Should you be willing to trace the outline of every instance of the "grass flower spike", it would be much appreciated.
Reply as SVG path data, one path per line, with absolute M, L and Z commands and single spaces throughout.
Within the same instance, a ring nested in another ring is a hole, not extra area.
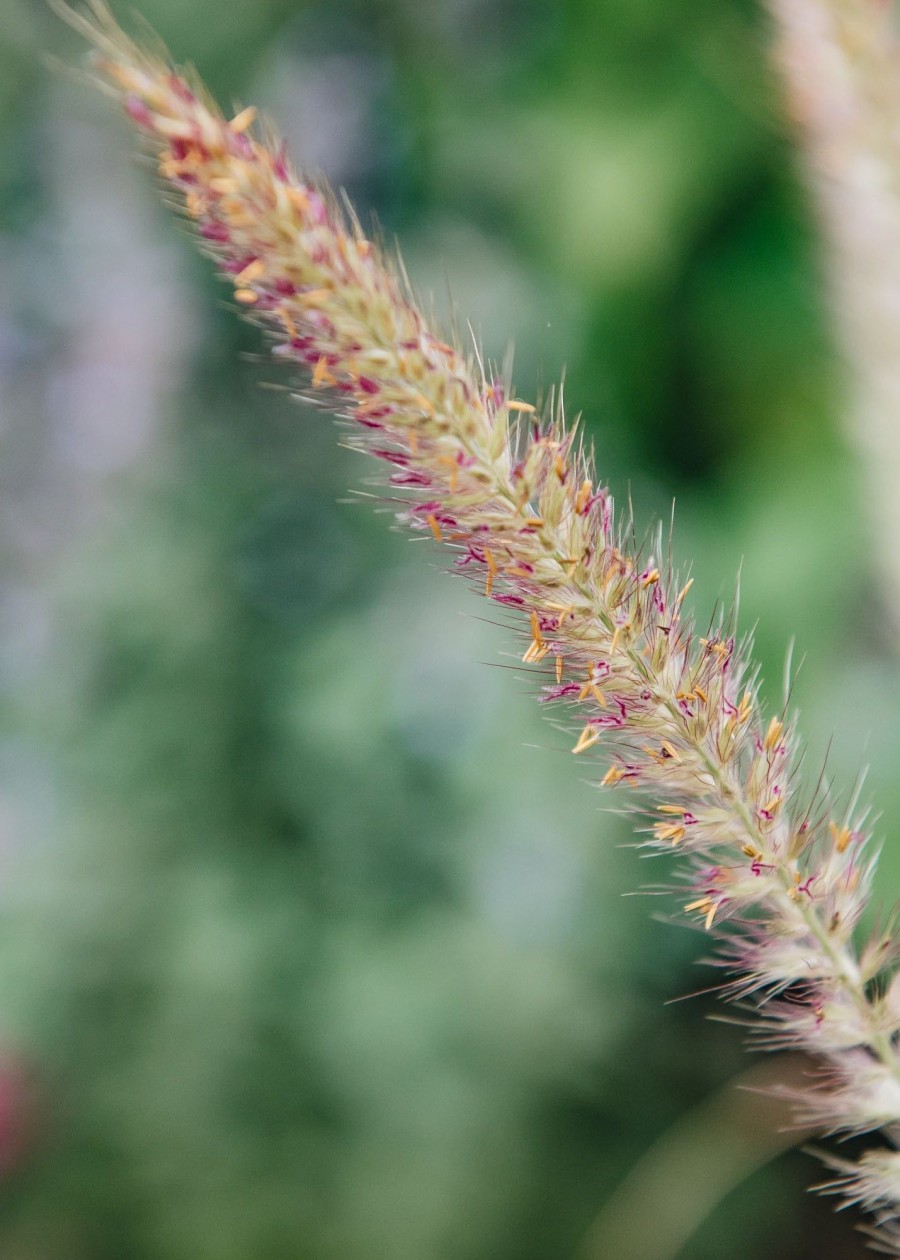
M 868 896 L 873 862 L 855 800 L 844 814 L 831 814 L 827 801 L 804 802 L 795 783 L 796 739 L 789 716 L 760 712 L 754 669 L 726 616 L 698 635 L 682 607 L 691 582 L 680 583 L 658 538 L 651 554 L 634 546 L 629 524 L 616 525 L 613 505 L 574 429 L 566 427 L 558 397 L 545 415 L 512 394 L 510 383 L 428 328 L 403 278 L 327 191 L 304 180 L 269 127 L 258 128 L 252 108 L 225 118 L 194 80 L 127 40 L 99 0 L 92 0 L 90 18 L 63 11 L 97 48 L 95 67 L 157 159 L 160 176 L 195 226 L 198 240 L 233 287 L 234 298 L 272 336 L 275 355 L 305 372 L 312 391 L 350 424 L 350 443 L 381 461 L 401 521 L 432 536 L 522 635 L 522 661 L 537 672 L 547 707 L 572 729 L 572 753 L 590 760 L 602 755 L 601 782 L 635 804 L 644 848 L 677 854 L 683 911 L 720 941 L 729 994 L 756 1011 L 753 1027 L 770 1047 L 798 1047 L 819 1057 L 821 1075 L 797 1104 L 823 1130 L 847 1134 L 883 1128 L 887 1139 L 857 1164 L 841 1163 L 834 1188 L 875 1212 L 883 1244 L 900 1255 L 890 1224 L 900 1211 L 900 1158 L 889 1138 L 900 1130 L 900 988 L 890 980 L 896 948 L 888 932 L 855 946 L 853 934 Z
M 900 115 L 900 68 L 894 6 L 878 0 L 771 0 L 775 58 L 781 72 L 787 115 L 794 126 L 824 239 L 823 272 L 828 283 L 835 330 L 848 367 L 846 416 L 849 432 L 859 450 L 868 482 L 873 545 L 880 549 L 879 566 L 884 575 L 883 598 L 896 635 L 900 629 L 900 555 L 896 548 L 897 501 L 896 488 L 900 458 L 896 422 L 900 393 L 900 319 L 897 296 L 900 285 L 900 156 L 897 143 L 897 120 Z

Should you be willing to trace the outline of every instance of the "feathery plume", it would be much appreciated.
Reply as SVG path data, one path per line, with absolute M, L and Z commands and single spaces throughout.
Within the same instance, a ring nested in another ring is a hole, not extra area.
M 900 117 L 900 59 L 895 6 L 882 0 L 768 0 L 773 22 L 774 52 L 785 93 L 788 117 L 797 131 L 800 155 L 811 187 L 824 238 L 823 268 L 829 284 L 834 322 L 848 369 L 846 418 L 868 482 L 873 544 L 879 554 L 880 594 L 896 637 L 900 635 L 900 552 L 894 544 L 900 524 L 896 488 L 900 470 L 900 431 L 896 423 L 900 402 L 900 156 L 897 128 Z
M 684 912 L 721 940 L 729 994 L 756 1011 L 755 1027 L 766 1045 L 801 1048 L 819 1057 L 823 1074 L 797 1103 L 824 1130 L 843 1134 L 883 1128 L 888 1143 L 900 1130 L 900 988 L 889 980 L 897 949 L 891 933 L 880 933 L 858 950 L 852 937 L 870 889 L 873 860 L 856 802 L 842 815 L 817 814 L 798 797 L 794 724 L 786 715 L 761 713 L 754 669 L 725 616 L 700 637 L 682 609 L 691 581 L 679 583 L 658 537 L 652 555 L 636 551 L 575 430 L 566 426 L 558 399 L 547 416 L 511 394 L 510 380 L 486 373 L 479 361 L 428 328 L 403 278 L 327 191 L 298 175 L 271 127 L 258 128 L 252 108 L 225 118 L 195 80 L 128 40 L 100 0 L 90 0 L 90 17 L 60 10 L 96 47 L 95 67 L 157 158 L 160 176 L 194 224 L 200 244 L 232 286 L 235 300 L 272 336 L 274 354 L 305 371 L 313 393 L 350 424 L 350 443 L 383 462 L 399 519 L 450 549 L 456 566 L 524 633 L 522 660 L 541 675 L 543 699 L 572 729 L 575 755 L 608 757 L 601 783 L 640 802 L 642 847 L 679 854 Z M 844 1165 L 830 1188 L 876 1213 L 884 1246 L 895 1247 L 891 1223 L 900 1212 L 899 1155 L 887 1147 Z

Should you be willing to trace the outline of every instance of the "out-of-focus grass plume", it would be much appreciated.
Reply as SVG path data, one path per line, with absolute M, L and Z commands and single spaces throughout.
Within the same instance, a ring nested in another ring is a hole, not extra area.
M 868 516 L 883 578 L 883 599 L 892 618 L 894 635 L 900 635 L 900 553 L 894 544 L 899 522 L 896 488 L 900 471 L 900 439 L 896 422 L 900 393 L 900 151 L 897 141 L 897 119 L 900 115 L 900 76 L 895 7 L 880 0 L 858 0 L 850 5 L 827 0 L 770 0 L 776 30 L 775 61 L 781 72 L 788 114 L 794 126 L 814 195 L 822 236 L 821 247 L 833 318 L 847 361 L 850 385 L 846 409 L 847 426 L 861 450 L 868 486 Z
M 356 456 L 335 457 L 329 425 L 257 385 L 277 376 L 235 356 L 256 341 L 211 303 L 212 281 L 172 239 L 118 123 L 80 86 L 38 67 L 38 48 L 77 55 L 48 14 L 13 2 L 0 17 L 0 215 L 0 373 L 2 798 L 6 902 L 0 951 L 4 1173 L 0 1239 L 8 1255 L 47 1257 L 551 1257 L 588 1248 L 606 1199 L 646 1150 L 742 1064 L 735 1031 L 702 1024 L 703 1000 L 663 1009 L 662 1000 L 696 988 L 702 940 L 648 920 L 646 901 L 620 897 L 640 880 L 617 820 L 606 815 L 505 670 L 495 629 L 459 612 L 461 591 L 343 496 L 360 475 Z M 743 617 L 762 626 L 759 646 L 775 697 L 790 636 L 806 659 L 795 690 L 819 757 L 836 727 L 830 771 L 849 782 L 868 736 L 871 791 L 891 824 L 898 743 L 896 667 L 858 510 L 862 492 L 837 430 L 842 395 L 827 332 L 808 210 L 782 133 L 761 16 L 747 3 L 386 3 L 147 4 L 141 10 L 179 58 L 195 60 L 220 97 L 261 100 L 285 123 L 293 149 L 401 235 L 414 284 L 444 307 L 445 281 L 486 338 L 514 336 L 523 396 L 566 372 L 569 407 L 584 410 L 604 472 L 646 522 L 678 499 L 677 552 L 726 600 L 743 556 Z M 861 1243 L 799 1192 L 806 1166 L 790 1161 L 757 1174 L 700 1223 L 683 1257 L 832 1257 L 858 1255 Z M 900 876 L 890 844 L 880 872 L 886 897 Z M 656 1179 L 661 1206 L 679 1180 Z

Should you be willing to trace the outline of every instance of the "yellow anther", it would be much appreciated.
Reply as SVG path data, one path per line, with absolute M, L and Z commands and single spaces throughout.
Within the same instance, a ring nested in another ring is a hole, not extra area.
M 114 79 L 124 88 L 131 91 L 135 90 L 140 84 L 133 71 L 118 63 L 104 58 L 97 58 L 96 66 L 106 75 Z
M 624 777 L 624 772 L 617 765 L 613 765 L 606 773 L 601 781 L 601 786 L 613 786 Z
M 188 122 L 180 118 L 171 118 L 164 116 L 158 116 L 154 122 L 154 131 L 169 140 L 190 140 L 192 128 Z
M 556 678 L 557 686 L 561 683 L 563 675 L 564 664 L 564 660 L 562 656 L 558 655 L 555 660 Z
M 841 854 L 845 852 L 849 844 L 852 837 L 852 833 L 850 829 L 846 827 L 839 828 L 832 820 L 829 824 L 829 830 L 832 836 L 837 852 Z
M 672 815 L 683 816 L 685 810 L 679 806 L 668 804 L 665 804 L 657 806 L 657 811 L 665 814 Z
M 218 193 L 226 195 L 234 193 L 238 188 L 238 181 L 232 177 L 219 176 L 208 179 L 208 185 L 210 189 Z
M 575 754 L 579 754 L 600 740 L 600 731 L 588 723 L 583 729 L 576 744 L 571 751 Z
M 741 848 L 742 853 L 753 860 L 759 859 L 763 856 L 758 849 L 753 845 L 749 843 L 745 843 Z
M 631 628 L 631 622 L 626 622 L 616 628 L 611 642 L 610 651 L 611 654 L 615 652 L 619 642 L 620 638 L 626 637 Z
M 535 412 L 535 407 L 528 403 L 517 400 L 510 400 L 505 404 L 508 410 L 531 414 Z
M 312 384 L 314 388 L 319 388 L 323 385 L 332 385 L 336 383 L 336 379 L 331 372 L 328 365 L 327 358 L 323 355 L 318 360 L 315 367 L 312 378 Z
M 658 582 L 660 578 L 660 573 L 658 569 L 654 568 L 644 578 L 641 584 L 642 590 Z
M 683 601 L 694 583 L 694 579 L 690 578 L 684 585 L 676 597 L 675 604 L 678 605 Z M 705 644 L 706 641 L 701 639 L 701 643 Z
M 302 292 L 297 295 L 298 299 L 307 305 L 314 306 L 320 305 L 331 297 L 331 291 L 325 287 L 319 289 Z
M 566 479 L 568 471 L 566 467 L 565 462 L 561 454 L 556 454 L 554 461 L 554 469 L 560 482 L 564 482 Z
M 199 217 L 204 214 L 207 208 L 207 204 L 204 198 L 196 192 L 192 191 L 187 193 L 185 200 L 185 206 L 188 213 L 193 217 Z
M 435 538 L 439 542 L 443 540 L 443 534 L 439 523 L 433 513 L 429 513 L 425 519 L 430 527 Z
M 256 259 L 251 262 L 239 273 L 234 278 L 234 282 L 239 285 L 244 285 L 249 284 L 258 279 L 264 274 L 266 269 L 264 264 L 261 259 Z
M 158 171 L 161 177 L 166 180 L 172 180 L 178 178 L 182 172 L 182 163 L 170 157 L 166 156 L 160 158 L 158 165 Z
M 429 417 L 434 415 L 435 409 L 434 404 L 422 393 L 415 394 L 415 400 L 418 405 L 424 412 Z
M 257 109 L 253 106 L 248 106 L 237 114 L 229 123 L 229 129 L 237 135 L 247 130 L 255 120 L 257 115 Z
M 249 212 L 245 204 L 236 198 L 224 198 L 220 204 L 220 209 L 233 227 L 246 227 L 253 226 L 254 222 L 253 216 Z
M 708 693 L 699 686 L 695 686 L 692 694 L 704 704 L 708 703 Z
M 235 291 L 234 297 L 237 301 L 243 304 L 250 305 L 254 304 L 259 300 L 259 296 L 254 290 L 245 288 L 240 288 Z
M 307 193 L 303 190 L 297 187 L 291 187 L 287 188 L 287 196 L 294 209 L 303 215 L 309 207 L 309 201 Z
M 543 658 L 549 649 L 545 644 L 541 632 L 539 619 L 536 612 L 532 612 L 530 620 L 533 640 L 523 657 L 523 663 L 533 663 Z
M 451 494 L 456 492 L 457 485 L 459 466 L 455 458 L 450 455 L 444 455 L 437 459 L 437 463 L 449 468 L 448 484 L 448 488 Z
M 592 494 L 592 485 L 591 481 L 586 479 L 583 482 L 577 493 L 574 504 L 576 513 L 580 515 L 584 512 L 586 505 Z
M 781 805 L 781 797 L 773 796 L 763 807 L 763 812 L 766 814 L 773 815 L 778 812 Z
M 601 707 L 607 707 L 607 703 L 603 693 L 593 680 L 591 671 L 589 671 L 588 679 L 582 686 L 579 692 L 578 697 L 579 701 L 585 700 L 589 695 L 593 695 Z
M 730 650 L 728 645 L 716 639 L 701 638 L 699 640 L 700 644 L 706 649 L 707 653 L 718 655 L 720 661 L 729 655 Z
M 497 573 L 497 566 L 492 551 L 485 546 L 484 553 L 488 569 L 486 577 L 486 583 L 485 592 L 486 596 L 490 596 L 492 589 L 494 579 Z
M 783 725 L 778 718 L 773 717 L 768 727 L 764 741 L 764 747 L 767 751 L 771 751 L 776 748 L 780 740 L 783 729 Z
M 677 762 L 681 762 L 681 757 L 679 753 L 669 741 L 665 740 L 661 742 L 661 748 L 662 752 L 667 759 L 671 759 Z
M 297 329 L 288 310 L 282 307 L 278 312 L 288 334 L 291 339 L 296 339 L 298 335 Z
M 715 899 L 709 896 L 705 896 L 685 906 L 685 912 L 690 913 L 697 911 L 705 914 L 704 925 L 707 930 L 711 927 L 718 909 L 718 904 Z
M 745 723 L 749 718 L 753 707 L 751 693 L 747 690 L 744 694 L 738 707 L 737 722 L 741 724 Z
M 686 834 L 686 830 L 683 824 L 673 823 L 657 823 L 654 827 L 654 832 L 658 840 L 662 842 L 668 841 L 674 846 L 680 843 Z

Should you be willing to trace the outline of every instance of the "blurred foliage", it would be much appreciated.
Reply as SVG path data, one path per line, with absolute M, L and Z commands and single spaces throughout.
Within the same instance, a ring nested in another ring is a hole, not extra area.
M 160 208 L 114 111 L 39 57 L 44 49 L 72 65 L 82 52 L 41 5 L 5 0 L 0 17 L 0 434 L 0 836 L 4 866 L 0 975 L 0 1248 L 10 1260 L 301 1260 L 523 1260 L 592 1255 L 589 1242 L 610 1193 L 662 1133 L 745 1066 L 739 1032 L 704 1020 L 715 999 L 663 1004 L 713 981 L 695 968 L 704 939 L 653 918 L 646 898 L 622 898 L 643 879 L 624 825 L 585 784 L 516 671 L 503 639 L 463 584 L 448 582 L 430 545 L 411 547 L 346 489 L 363 487 L 370 469 L 339 447 L 330 422 L 259 382 L 287 385 L 259 348 Z M 677 500 L 676 554 L 695 563 L 698 616 L 731 593 L 741 563 L 744 625 L 759 623 L 758 648 L 775 702 L 788 639 L 806 660 L 795 685 L 816 772 L 833 729 L 830 769 L 848 786 L 867 736 L 874 798 L 890 819 L 897 794 L 898 682 L 859 516 L 864 490 L 838 430 L 842 388 L 821 300 L 814 227 L 780 123 L 761 13 L 742 0 L 377 0 L 141 0 L 142 15 L 225 99 L 260 100 L 283 121 L 296 155 L 329 173 L 403 250 L 414 283 L 445 320 L 470 318 L 492 357 L 515 341 L 518 391 L 544 396 L 564 365 L 570 410 L 584 411 L 602 473 L 645 526 Z M 795 1154 L 757 1172 L 697 1228 L 682 1260 L 821 1260 L 862 1254 L 850 1223 L 800 1192 L 817 1170 Z M 887 898 L 900 882 L 900 856 L 886 850 L 881 888 Z M 669 1186 L 663 1177 L 646 1216 L 664 1221 Z

